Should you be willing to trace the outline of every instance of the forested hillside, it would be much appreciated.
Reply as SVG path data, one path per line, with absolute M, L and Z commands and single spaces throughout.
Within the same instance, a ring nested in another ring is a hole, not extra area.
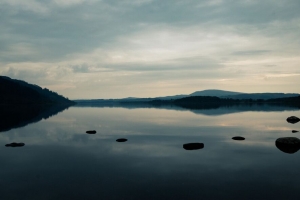
M 44 89 L 36 85 L 31 84 L 27 83 L 24 81 L 12 79 L 8 77 L 2 76 L 0 76 L 0 104 L 55 104 L 59 103 L 68 104 L 72 104 L 73 102 L 66 98 L 56 93 L 45 88 Z

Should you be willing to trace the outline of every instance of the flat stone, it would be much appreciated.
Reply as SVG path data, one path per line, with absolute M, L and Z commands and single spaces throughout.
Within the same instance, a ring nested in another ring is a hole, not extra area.
M 128 140 L 124 138 L 120 138 L 115 141 L 120 142 L 126 142 Z
M 94 130 L 90 130 L 85 132 L 88 134 L 96 134 L 96 131 Z
M 245 140 L 245 138 L 240 136 L 236 136 L 231 139 L 235 140 Z
M 202 143 L 186 143 L 188 144 L 184 144 L 183 147 L 185 150 L 196 150 L 204 148 L 204 144 Z
M 299 122 L 300 120 L 299 118 L 295 116 L 292 116 L 287 118 L 287 122 L 294 124 Z
M 7 147 L 21 147 L 26 145 L 23 143 L 16 143 L 14 142 L 12 143 L 4 145 Z
M 300 140 L 298 138 L 294 137 L 284 137 L 282 138 L 278 138 L 275 143 L 276 147 L 283 152 L 290 154 L 296 153 L 300 148 Z

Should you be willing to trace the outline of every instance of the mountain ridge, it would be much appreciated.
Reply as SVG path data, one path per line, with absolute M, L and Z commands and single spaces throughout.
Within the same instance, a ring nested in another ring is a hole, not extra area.
M 156 97 L 146 98 L 130 97 L 118 99 L 83 99 L 73 100 L 76 102 L 91 102 L 95 103 L 98 102 L 100 103 L 104 101 L 121 102 L 121 101 L 134 102 L 145 101 L 145 102 L 149 101 L 158 100 L 174 100 L 183 98 L 187 97 L 198 96 L 203 96 L 218 97 L 224 99 L 251 99 L 256 100 L 261 99 L 266 100 L 276 98 L 280 98 L 295 97 L 300 95 L 300 94 L 296 93 L 273 93 L 269 92 L 261 93 L 246 93 L 230 91 L 214 89 L 207 89 L 209 90 L 196 91 L 190 94 L 184 95 L 185 94 L 168 96 Z
M 238 92 L 230 91 L 214 89 L 207 89 L 209 90 L 196 91 L 188 95 L 191 96 L 214 96 L 219 97 L 233 95 L 241 94 L 245 94 L 246 93 Z

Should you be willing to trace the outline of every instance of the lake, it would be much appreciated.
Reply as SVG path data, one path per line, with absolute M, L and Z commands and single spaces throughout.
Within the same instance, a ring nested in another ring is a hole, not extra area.
M 40 120 L 34 120 L 27 124 L 5 129 L 0 135 L 1 148 L 0 153 L 1 166 L 0 171 L 0 190 L 1 198 L 6 200 L 15 199 L 47 200 L 52 199 L 130 199 L 257 199 L 299 199 L 300 183 L 300 152 L 286 153 L 276 147 L 275 142 L 280 137 L 300 137 L 300 133 L 292 133 L 292 130 L 300 130 L 300 123 L 292 124 L 286 122 L 287 116 L 300 116 L 300 110 L 288 108 L 270 109 L 260 109 L 260 106 L 247 109 L 235 107 L 203 110 L 192 110 L 165 108 L 84 107 L 71 107 L 49 118 Z M 203 143 L 204 147 L 197 150 L 184 150 L 183 145 L 187 143 Z M 5 147 L 5 143 L 19 142 L 26 143 L 23 147 Z M 233 136 L 241 136 L 246 139 L 242 141 L 233 140 Z M 96 130 L 97 134 L 87 134 L 86 130 Z M 115 142 L 120 138 L 126 138 L 127 142 Z

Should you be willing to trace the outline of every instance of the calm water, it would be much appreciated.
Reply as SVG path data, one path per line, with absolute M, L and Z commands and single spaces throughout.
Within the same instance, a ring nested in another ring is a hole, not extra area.
M 300 111 L 267 112 L 257 111 L 235 112 L 227 114 L 213 110 L 193 112 L 185 110 L 179 110 L 147 108 L 130 109 L 122 108 L 104 108 L 72 107 L 67 110 L 49 118 L 29 125 L 0 133 L 0 189 L 1 199 L 37 199 L 41 200 L 52 199 L 164 199 L 299 199 L 300 183 L 300 151 L 293 154 L 288 154 L 281 151 L 275 146 L 276 139 L 282 137 L 300 137 L 300 133 L 292 133 L 291 130 L 300 130 L 300 123 L 290 124 L 285 121 L 287 117 L 294 115 L 299 117 Z M 204 143 L 204 149 L 189 151 L 183 149 L 183 143 L 198 142 Z M 20 142 L 26 143 L 24 147 L 5 147 L 5 143 Z M 230 139 L 235 136 L 242 136 L 247 139 L 243 141 L 235 141 Z M 120 143 L 115 141 L 119 138 L 127 138 L 128 142 Z M 92 135 L 86 134 L 86 130 L 97 130 L 96 134 Z

